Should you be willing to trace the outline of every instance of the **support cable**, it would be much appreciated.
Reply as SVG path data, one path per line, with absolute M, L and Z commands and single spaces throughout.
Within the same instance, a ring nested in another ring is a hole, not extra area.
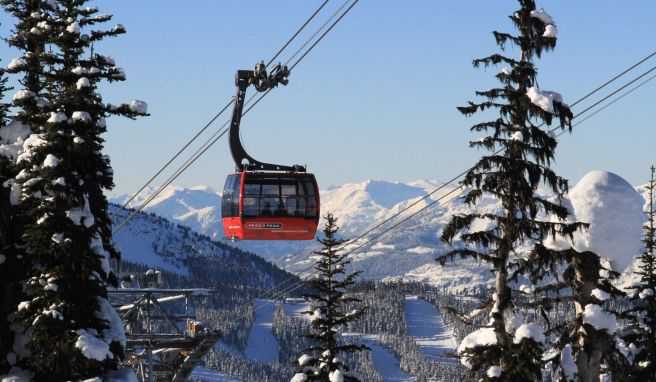
M 169 185 L 186 170 L 212 146 L 228 131 L 226 127 L 229 122 L 227 122 L 211 137 L 172 175 L 151 195 L 138 207 L 120 224 L 113 230 L 113 234 L 117 233 L 130 220 L 161 193 L 165 187 Z M 330 26 L 303 54 L 290 68 L 296 67 L 307 55 L 327 34 L 353 7 L 359 0 L 355 0 Z M 242 114 L 245 115 L 249 111 L 267 95 L 273 89 L 269 89 L 255 100 L 255 102 Z M 349 0 L 337 11 L 339 12 L 350 0 Z M 319 30 L 320 31 L 329 23 L 325 23 Z M 329 19 L 332 20 L 337 13 L 336 13 Z M 315 33 L 309 40 L 315 37 L 317 33 Z
M 165 170 L 174 161 L 202 134 L 212 125 L 219 116 L 221 116 L 234 101 L 233 97 L 229 102 L 213 117 L 166 163 L 135 193 L 125 202 L 121 206 L 122 209 L 126 208 L 132 200 L 133 200 Z M 325 0 L 315 11 L 302 25 L 273 57 L 267 64 L 266 67 L 270 66 L 275 60 L 293 41 L 305 28 L 324 7 L 330 0 Z M 110 216 L 114 216 L 113 212 Z
M 388 233 L 405 222 L 431 207 L 457 191 L 462 191 L 464 187 L 460 186 L 441 196 L 437 199 L 411 214 L 385 230 L 375 235 L 366 242 L 348 251 L 345 255 L 349 255 L 362 248 L 373 243 L 377 239 Z M 304 284 L 303 280 L 297 281 L 280 291 L 275 292 L 276 289 L 306 272 L 316 265 L 313 264 L 297 272 L 292 276 L 275 286 L 272 291 L 268 292 L 272 296 L 268 299 L 277 299 L 291 292 L 300 288 Z M 573 119 L 577 118 L 581 116 L 628 87 L 655 70 L 656 66 L 648 70 L 611 93 L 575 115 Z M 379 227 L 395 218 L 410 208 L 447 185 L 452 183 L 472 169 L 470 168 L 430 193 L 425 197 L 420 199 L 367 232 L 350 242 L 356 242 Z M 587 120 L 654 79 L 656 75 L 653 75 L 586 117 L 575 124 L 571 127 L 576 127 Z M 635 65 L 630 68 L 598 88 L 577 100 L 572 106 L 576 105 L 597 92 L 609 84 L 622 76 L 638 65 Z M 443 205 L 451 201 L 460 196 L 461 192 L 459 192 L 440 205 Z M 254 309 L 257 310 L 272 302 L 268 300 Z M 264 293 L 255 299 L 262 299 L 267 298 L 267 293 Z M 556 135 L 557 137 L 565 133 L 563 129 Z M 550 130 L 552 133 L 560 128 L 557 127 Z M 348 243 L 340 249 L 343 250 L 349 245 Z M 649 57 L 656 55 L 654 51 Z M 243 317 L 238 317 L 237 320 Z

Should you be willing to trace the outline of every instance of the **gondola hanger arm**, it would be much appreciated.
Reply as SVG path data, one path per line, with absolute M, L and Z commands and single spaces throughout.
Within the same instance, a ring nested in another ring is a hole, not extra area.
M 262 61 L 255 66 L 254 70 L 238 70 L 236 76 L 235 82 L 237 89 L 229 133 L 229 139 L 230 149 L 237 171 L 274 171 L 297 172 L 305 172 L 305 167 L 300 165 L 281 165 L 262 162 L 255 159 L 246 152 L 241 141 L 239 131 L 246 92 L 249 86 L 253 85 L 258 92 L 265 92 L 270 90 L 280 84 L 287 85 L 290 72 L 287 67 L 277 63 L 269 73 L 267 73 L 266 67 Z

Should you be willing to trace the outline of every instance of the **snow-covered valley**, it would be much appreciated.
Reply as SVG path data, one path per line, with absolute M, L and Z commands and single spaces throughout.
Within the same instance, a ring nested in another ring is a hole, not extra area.
M 438 310 L 431 304 L 414 296 L 406 296 L 404 306 L 406 319 L 408 323 L 408 336 L 418 342 L 424 356 L 428 359 L 438 362 L 454 362 L 454 358 L 449 358 L 445 353 L 453 353 L 455 349 L 455 339 L 449 328 L 445 324 Z M 258 300 L 256 304 L 257 310 L 248 337 L 248 343 L 242 356 L 264 363 L 278 362 L 279 343 L 273 330 L 275 300 Z M 371 350 L 371 358 L 375 369 L 386 381 L 401 382 L 415 381 L 417 379 L 401 368 L 398 356 L 387 346 L 383 343 L 378 335 L 358 333 L 345 333 L 343 338 L 367 345 Z M 286 315 L 297 320 L 308 320 L 308 316 L 301 313 L 309 308 L 309 302 L 286 302 L 281 304 Z M 231 381 L 239 380 L 219 372 L 199 367 L 194 371 L 194 376 L 197 380 L 210 382 L 219 381 Z

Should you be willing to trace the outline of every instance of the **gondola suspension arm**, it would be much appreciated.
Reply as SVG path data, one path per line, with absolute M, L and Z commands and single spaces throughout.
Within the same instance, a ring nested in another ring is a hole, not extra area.
M 257 91 L 264 92 L 278 86 L 278 84 L 287 85 L 289 73 L 287 66 L 275 65 L 269 75 L 263 62 L 262 62 L 257 64 L 253 70 L 238 70 L 236 76 L 235 82 L 237 87 L 237 92 L 235 100 L 229 133 L 229 141 L 230 149 L 237 171 L 253 171 L 257 170 L 268 171 L 305 172 L 305 166 L 295 165 L 290 166 L 266 163 L 257 161 L 246 152 L 241 141 L 239 131 L 246 91 L 250 85 L 253 85 Z

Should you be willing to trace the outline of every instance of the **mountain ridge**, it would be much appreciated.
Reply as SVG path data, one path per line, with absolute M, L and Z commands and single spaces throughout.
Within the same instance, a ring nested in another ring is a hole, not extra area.
M 463 204 L 459 198 L 449 195 L 456 187 L 431 180 L 419 180 L 405 183 L 371 180 L 358 183 L 349 183 L 339 186 L 331 186 L 321 191 L 322 214 L 329 211 L 338 217 L 341 237 L 354 239 L 403 210 L 409 208 L 402 216 L 407 216 L 445 196 L 445 200 L 420 213 L 377 239 L 375 243 L 366 244 L 352 254 L 351 263 L 354 270 L 361 270 L 365 279 L 401 279 L 439 284 L 447 288 L 473 287 L 492 284 L 491 272 L 471 261 L 461 261 L 443 268 L 436 263 L 435 259 L 450 249 L 439 237 L 441 229 L 453 216 L 471 212 L 472 208 Z M 212 189 L 201 185 L 192 188 L 174 187 L 165 190 L 145 211 L 158 213 L 216 240 L 223 237 L 220 214 L 220 194 Z M 316 242 L 269 242 L 247 241 L 236 243 L 235 247 L 258 254 L 289 271 L 298 272 L 308 268 L 311 264 L 312 251 L 318 249 Z M 500 203 L 488 196 L 484 196 L 476 206 L 477 211 L 495 214 L 500 211 Z M 374 236 L 398 222 L 394 219 L 373 232 Z M 202 209 L 203 203 L 188 199 L 200 194 L 207 205 Z M 475 222 L 473 229 L 484 229 L 487 222 Z M 347 250 L 359 247 L 363 241 L 348 244 Z

